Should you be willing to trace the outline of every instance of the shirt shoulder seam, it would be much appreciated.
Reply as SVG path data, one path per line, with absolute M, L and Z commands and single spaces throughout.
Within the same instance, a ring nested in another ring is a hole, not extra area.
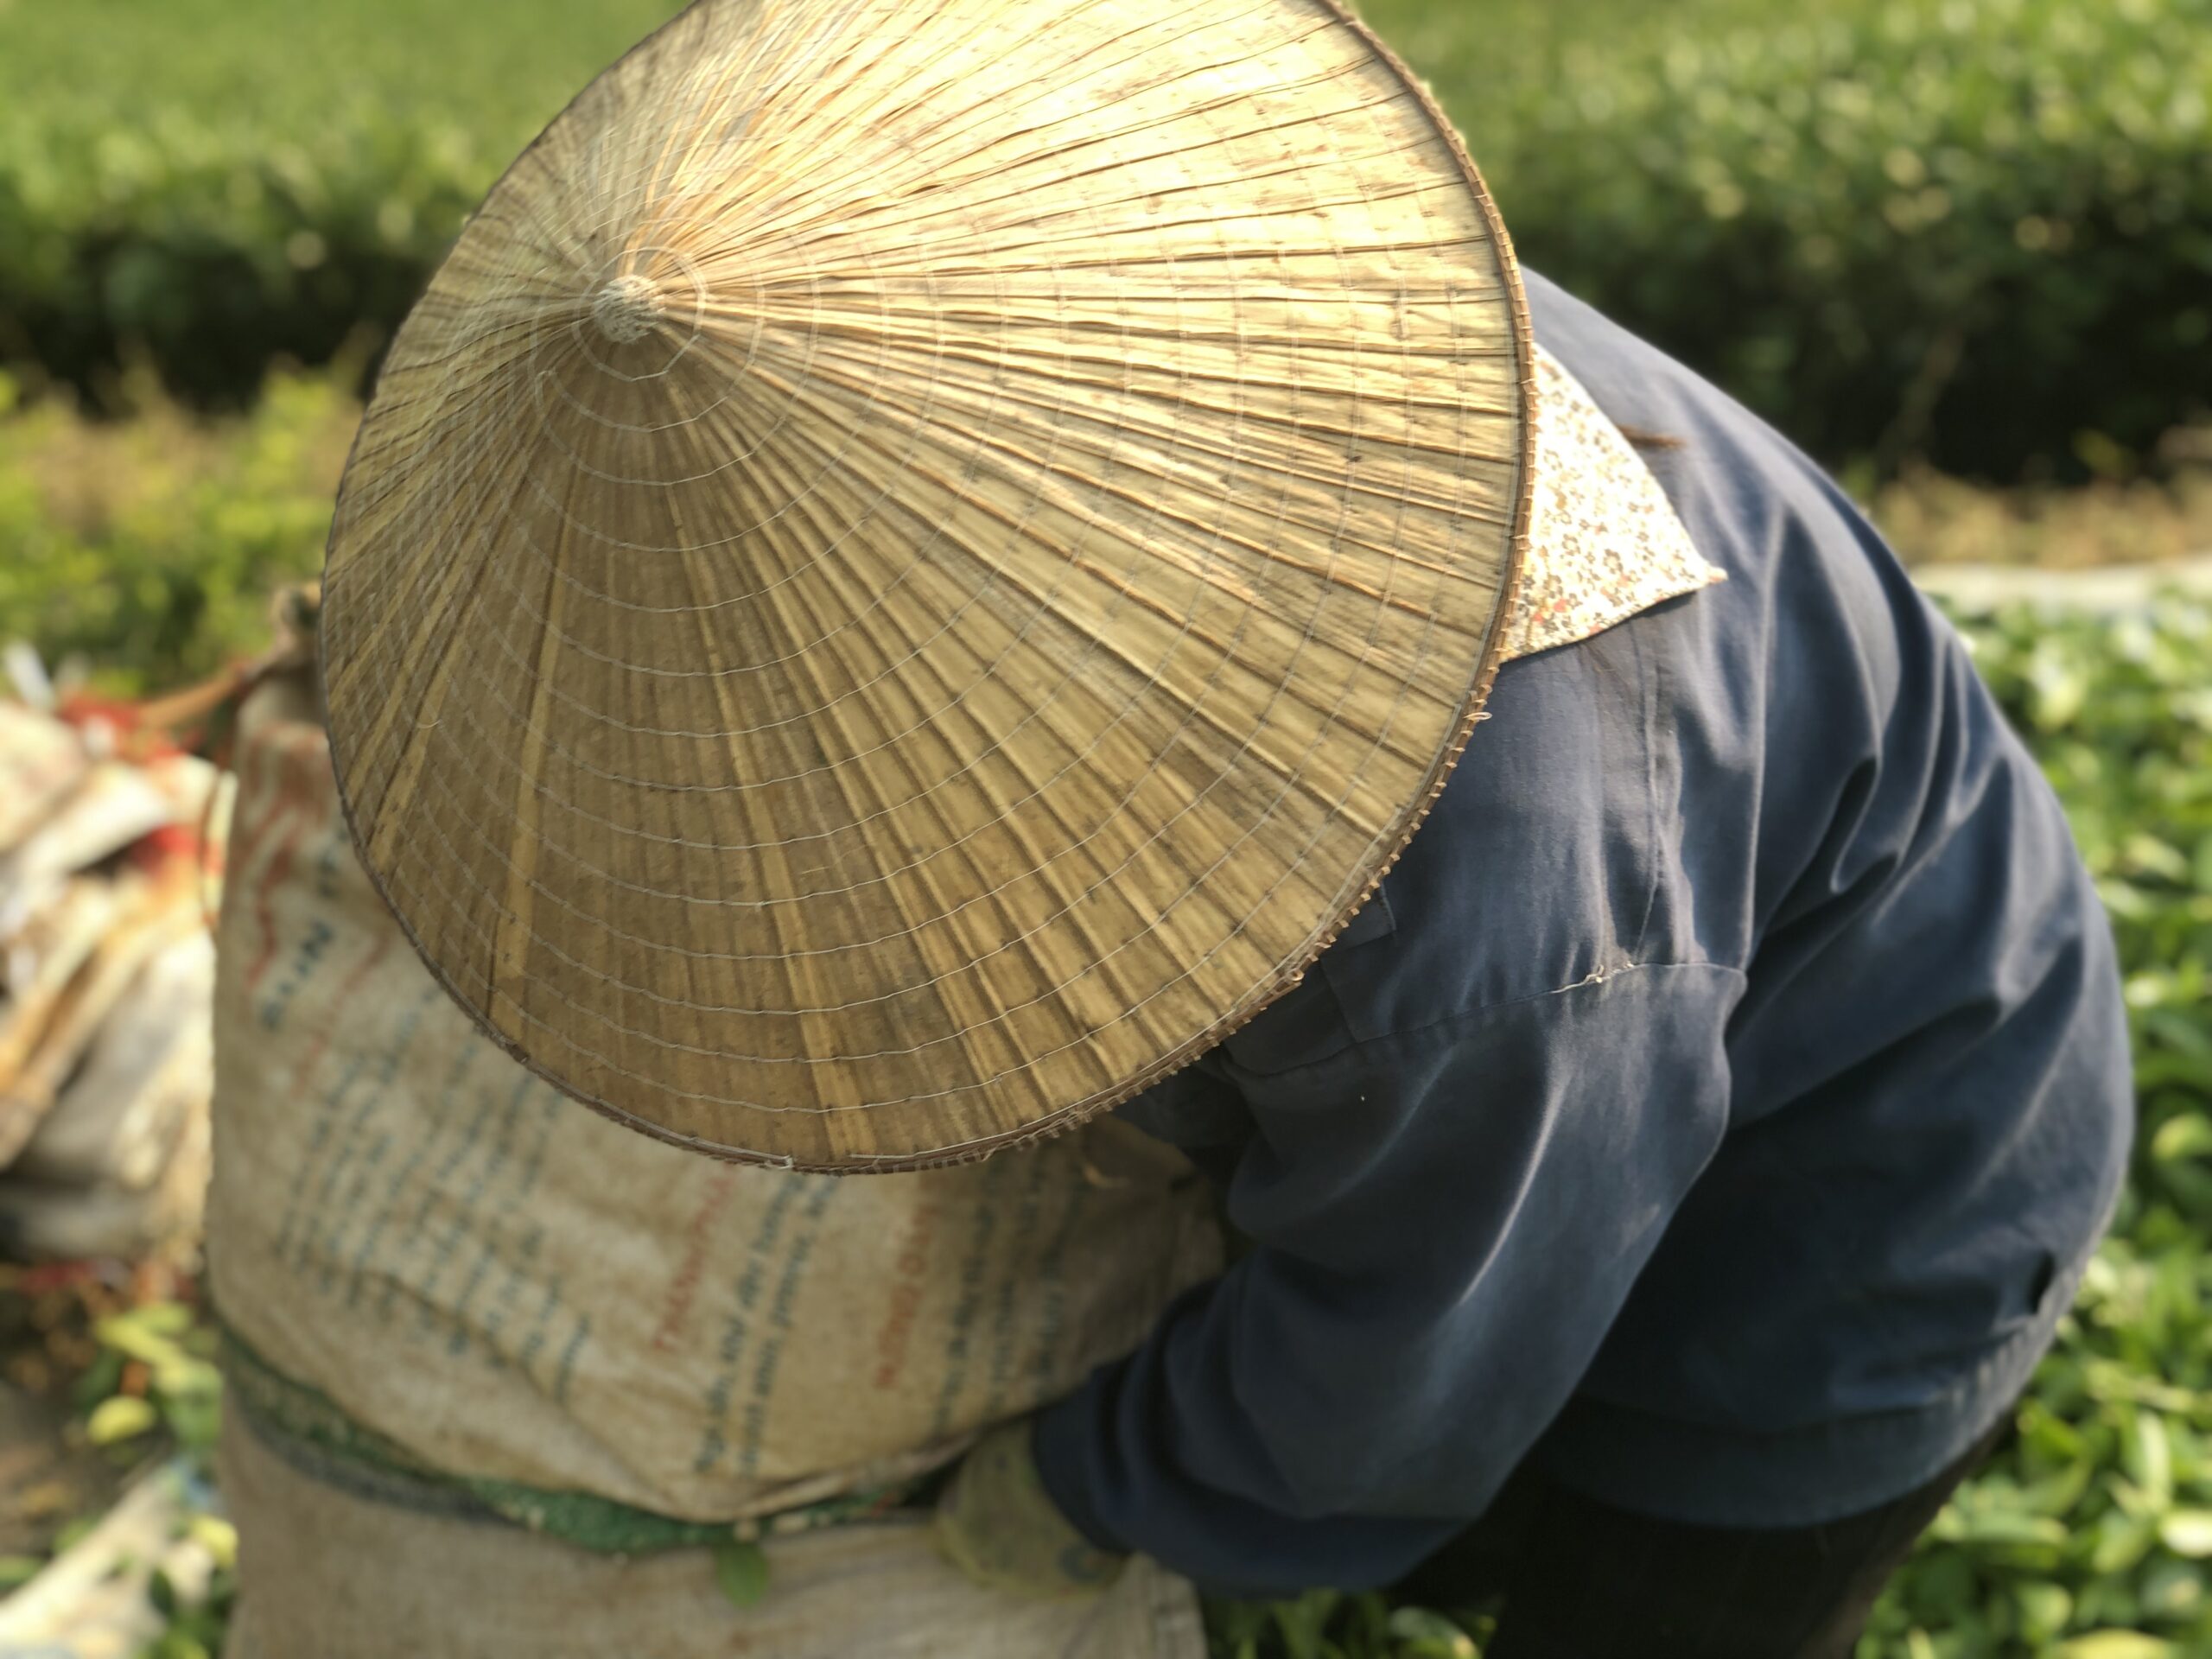
M 1333 1065 L 1348 1054 L 1380 1049 L 1519 1007 L 1600 986 L 1634 974 L 1704 970 L 1743 982 L 1748 976 L 1742 969 L 1715 962 L 1629 962 L 1610 968 L 1602 967 L 1570 983 L 1517 996 L 1475 1004 L 1420 1025 L 1393 1028 L 1368 1037 L 1351 1036 L 1345 1045 L 1323 1055 L 1275 1071 L 1260 1071 L 1242 1068 L 1253 1075 L 1277 1080 Z

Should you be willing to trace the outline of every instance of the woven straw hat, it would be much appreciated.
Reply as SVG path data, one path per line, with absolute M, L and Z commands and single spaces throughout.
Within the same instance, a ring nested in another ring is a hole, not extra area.
M 1075 1123 L 1174 1070 L 1293 983 L 1380 879 L 1444 781 L 1487 690 L 1528 516 L 1529 340 L 1511 252 L 1480 181 L 1434 105 L 1361 25 L 1325 0 L 704 0 L 601 76 L 519 158 L 471 223 L 396 340 L 342 482 L 325 579 L 324 671 L 334 757 L 357 844 L 397 918 L 439 980 L 508 1052 L 577 1097 L 644 1131 L 724 1156 L 818 1169 L 904 1168 L 967 1158 Z

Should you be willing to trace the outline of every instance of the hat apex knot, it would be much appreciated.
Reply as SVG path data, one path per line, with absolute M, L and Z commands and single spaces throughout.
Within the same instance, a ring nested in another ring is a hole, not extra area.
M 594 321 L 608 340 L 618 344 L 630 344 L 649 334 L 664 315 L 664 304 L 658 285 L 642 275 L 629 273 L 612 278 L 601 285 L 593 298 L 591 308 Z

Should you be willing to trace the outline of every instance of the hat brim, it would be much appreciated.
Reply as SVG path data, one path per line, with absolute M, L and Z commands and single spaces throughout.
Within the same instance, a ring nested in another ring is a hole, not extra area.
M 324 692 L 341 798 L 368 873 L 431 972 L 506 1052 L 573 1096 L 640 1131 L 717 1156 L 817 1170 L 898 1170 L 971 1158 L 1082 1122 L 1185 1064 L 1296 982 L 1405 846 L 1460 753 L 1492 678 L 1528 529 L 1532 344 L 1510 244 L 1452 127 L 1401 63 L 1332 0 L 1184 5 L 966 3 L 916 19 L 891 7 L 702 0 L 595 80 L 497 184 L 397 338 L 343 479 L 325 578 Z

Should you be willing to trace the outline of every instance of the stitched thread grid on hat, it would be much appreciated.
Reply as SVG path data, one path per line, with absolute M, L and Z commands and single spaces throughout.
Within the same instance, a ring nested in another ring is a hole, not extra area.
M 365 863 L 446 986 L 523 1058 L 575 1094 L 657 1132 L 738 1154 L 830 1168 L 937 1161 L 1039 1131 L 1157 1074 L 1301 966 L 1395 851 L 1457 749 L 1482 680 L 1522 500 L 1523 340 L 1495 225 L 1437 118 L 1363 34 L 1321 0 L 1068 8 L 997 0 L 708 0 L 596 81 L 498 186 L 396 341 L 342 487 L 326 588 L 326 669 L 334 752 Z

